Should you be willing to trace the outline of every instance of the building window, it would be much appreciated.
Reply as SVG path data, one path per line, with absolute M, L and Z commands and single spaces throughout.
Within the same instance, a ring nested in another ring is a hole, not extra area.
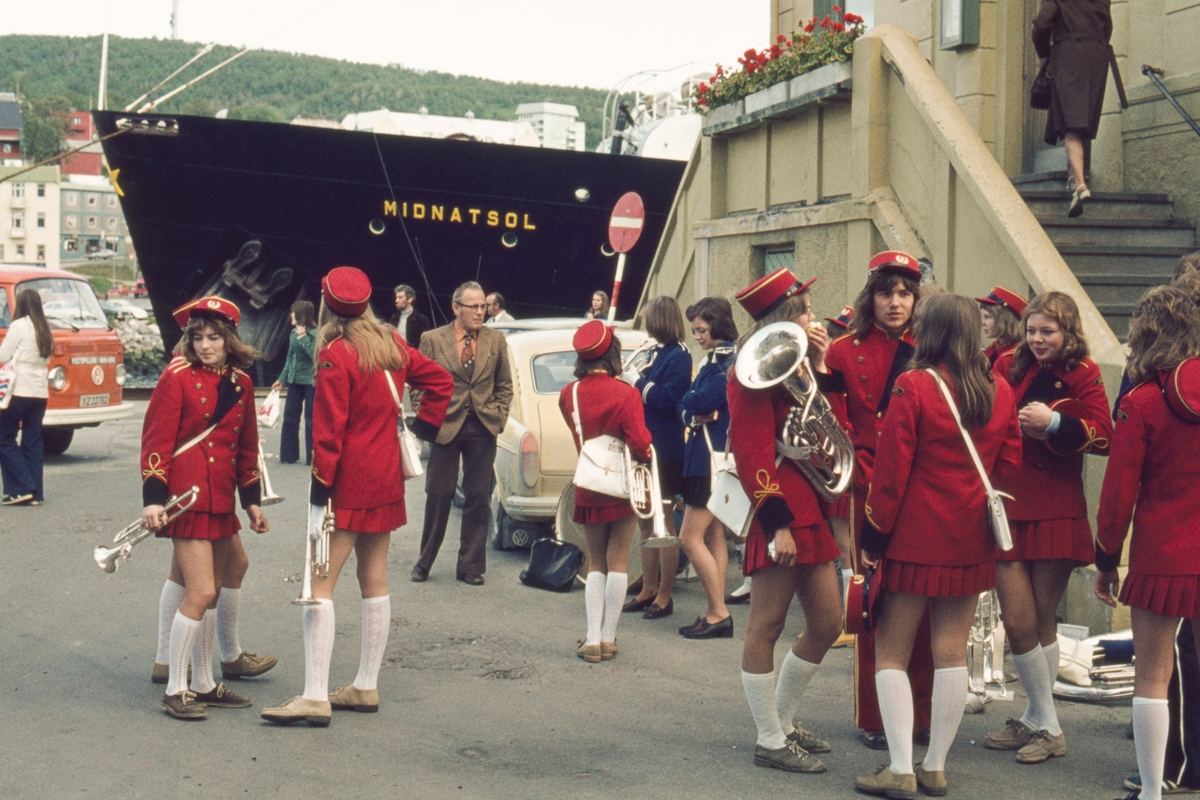
M 72 207 L 78 207 L 78 193 L 74 191 L 69 191 L 65 193 L 65 205 Z
M 86 195 L 86 205 L 89 207 L 97 207 L 99 203 L 98 195 L 90 193 Z
M 23 230 L 23 212 L 13 212 L 12 219 L 12 226 L 13 230 Z
M 72 117 L 72 124 L 77 126 L 82 124 L 82 120 L 81 117 L 75 116 L 76 117 Z
M 793 269 L 795 265 L 795 254 L 793 245 L 788 245 L 784 247 L 770 247 L 764 253 L 764 268 L 763 275 L 769 274 L 781 268 Z
M 25 248 L 23 244 L 15 244 L 15 250 L 16 260 L 23 260 L 25 252 Z
M 68 214 L 63 216 L 62 221 L 62 225 L 63 229 L 73 231 L 78 229 L 78 216 L 74 214 Z
M 114 194 L 110 194 L 106 196 L 106 204 L 107 208 L 112 209 L 117 209 L 119 205 L 117 196 Z
M 117 229 L 118 217 L 108 217 L 106 220 L 106 226 L 109 231 L 116 231 Z
M 24 183 L 12 183 L 11 196 L 14 198 L 24 198 Z
M 8 143 L 4 143 L 1 149 L 3 153 L 8 154 L 12 154 L 12 145 Z
M 45 213 L 37 213 L 37 228 L 45 228 Z
M 1 263 L 4 259 L 4 245 L 0 243 L 0 261 Z
M 46 246 L 43 244 L 38 244 L 37 247 L 37 260 L 40 262 L 44 262 L 46 258 Z
M 87 216 L 85 222 L 85 227 L 90 230 L 95 230 L 99 229 L 98 217 L 92 216 Z
M 37 186 L 37 197 L 41 198 L 45 198 L 45 184 L 40 182 Z

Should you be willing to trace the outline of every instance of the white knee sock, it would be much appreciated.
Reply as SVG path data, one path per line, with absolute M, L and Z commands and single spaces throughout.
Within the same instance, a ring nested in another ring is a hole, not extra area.
M 605 608 L 605 600 L 607 576 L 603 572 L 593 571 L 588 573 L 585 585 L 585 600 L 587 627 L 585 644 L 592 645 L 598 645 L 601 640 L 601 631 Z
M 789 736 L 795 729 L 794 720 L 799 709 L 804 691 L 815 673 L 819 665 L 799 658 L 789 649 L 780 668 L 775 694 L 775 699 L 779 721 L 784 734 Z
M 160 598 L 157 647 L 155 663 L 166 664 L 169 660 L 171 634 L 174 620 L 185 594 L 184 586 L 168 579 L 164 584 Z
M 930 744 L 923 760 L 924 769 L 932 771 L 944 770 L 946 757 L 958 730 L 964 711 L 963 698 L 967 695 L 969 679 L 967 666 L 935 669 L 932 693 L 932 700 Z
M 743 670 L 742 675 L 743 686 L 757 730 L 757 744 L 769 750 L 776 750 L 784 747 L 787 742 L 781 726 L 775 697 L 776 693 L 776 682 L 774 673 L 758 674 L 750 673 Z
M 215 634 L 215 610 L 207 609 L 201 621 L 200 632 L 193 644 L 192 657 L 192 671 L 191 690 L 201 694 L 212 691 L 216 685 L 213 677 L 212 662 Z
M 362 599 L 362 638 L 359 671 L 352 685 L 361 690 L 377 689 L 377 679 L 387 642 L 390 628 L 391 608 L 389 595 Z
M 165 694 L 174 696 L 187 689 L 187 665 L 193 649 L 193 645 L 200 631 L 203 621 L 191 619 L 176 611 L 171 625 L 168 657 L 169 677 Z
M 1059 667 L 1060 655 L 1060 647 L 1057 638 L 1051 646 L 1042 645 L 1043 651 L 1046 660 L 1052 687 L 1057 677 Z
M 628 575 L 624 572 L 608 572 L 604 593 L 604 610 L 603 621 L 600 633 L 600 642 L 615 643 L 617 627 L 619 622 L 628 584 Z
M 891 758 L 890 769 L 897 774 L 913 774 L 912 743 L 914 720 L 913 699 L 910 681 L 906 672 L 895 669 L 878 670 L 875 675 L 878 700 Z M 963 696 L 955 700 L 960 709 L 963 705 Z
M 219 594 L 216 612 L 217 635 L 222 661 L 226 662 L 235 661 L 242 652 L 238 635 L 238 616 L 240 593 L 240 589 L 222 588 Z
M 1139 796 L 1141 800 L 1161 800 L 1162 781 L 1169 727 L 1168 700 L 1133 697 L 1132 716 L 1137 760 L 1142 788 Z
M 310 700 L 328 701 L 328 679 L 335 628 L 334 604 L 332 600 L 322 599 L 315 604 L 304 607 L 303 618 L 305 657 L 305 686 L 303 697 Z
M 1021 721 L 1026 727 L 1034 731 L 1045 729 L 1055 736 L 1061 733 L 1052 694 L 1052 684 L 1043 650 L 1040 644 L 1029 652 L 1012 657 L 1023 687 L 1029 697 L 1029 704 Z

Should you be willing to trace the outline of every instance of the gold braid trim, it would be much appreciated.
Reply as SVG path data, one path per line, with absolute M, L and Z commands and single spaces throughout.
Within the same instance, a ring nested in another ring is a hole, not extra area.
M 162 462 L 161 456 L 156 452 L 149 455 L 147 461 L 149 468 L 142 471 L 143 481 L 152 478 L 157 478 L 161 480 L 165 483 L 167 482 L 167 476 L 164 470 L 160 466 Z
M 756 479 L 760 488 L 754 493 L 753 497 L 755 501 L 755 512 L 757 512 L 765 500 L 773 496 L 783 497 L 784 496 L 777 482 L 773 483 L 769 472 L 764 469 L 759 469 L 756 474 Z

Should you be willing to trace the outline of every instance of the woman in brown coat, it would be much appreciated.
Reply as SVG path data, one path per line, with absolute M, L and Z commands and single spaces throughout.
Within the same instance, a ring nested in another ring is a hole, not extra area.
M 1084 175 L 1084 139 L 1093 140 L 1096 136 L 1101 114 L 1110 60 L 1109 40 L 1113 27 L 1110 11 L 1110 0 L 1044 0 L 1033 22 L 1033 41 L 1039 57 L 1049 59 L 1047 72 L 1051 85 L 1051 100 L 1044 139 L 1047 144 L 1056 145 L 1061 139 L 1065 143 L 1074 190 L 1067 216 L 1076 217 L 1082 213 L 1084 201 L 1090 198 Z

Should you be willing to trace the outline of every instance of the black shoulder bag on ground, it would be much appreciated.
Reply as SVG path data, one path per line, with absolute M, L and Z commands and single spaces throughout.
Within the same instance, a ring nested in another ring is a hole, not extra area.
M 556 538 L 542 538 L 534 541 L 531 545 L 529 567 L 520 573 L 519 578 L 522 583 L 528 586 L 559 592 L 569 592 L 573 586 L 583 559 L 583 555 L 579 548 L 573 544 L 561 541 Z

